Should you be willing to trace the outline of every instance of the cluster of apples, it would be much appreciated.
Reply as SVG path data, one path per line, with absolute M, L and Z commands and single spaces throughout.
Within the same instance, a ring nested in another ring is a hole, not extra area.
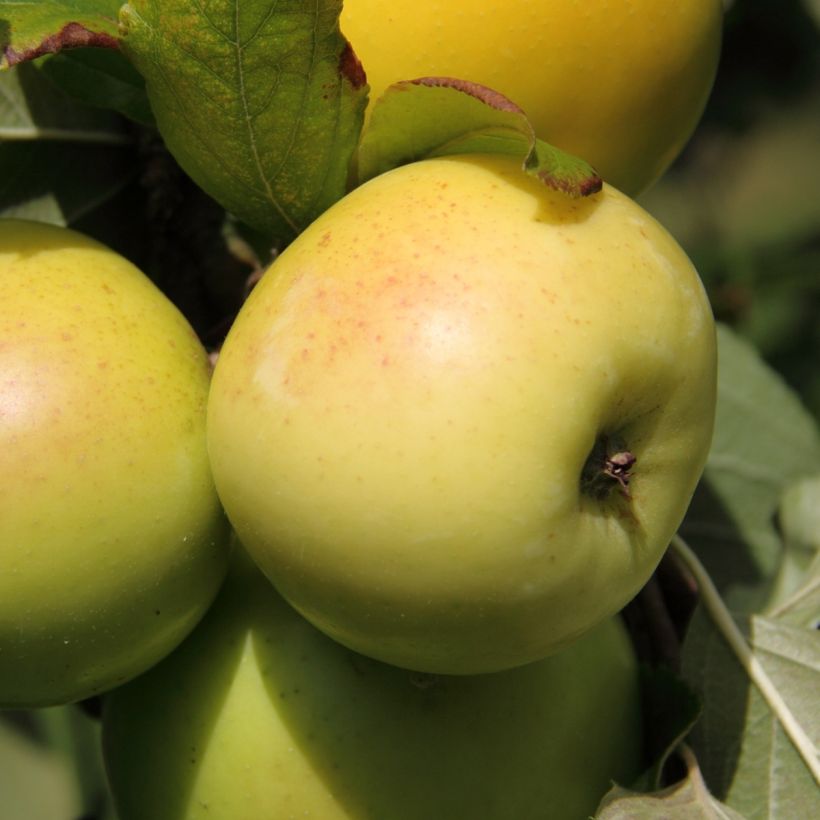
M 0 709 L 64 704 L 107 691 L 104 723 L 107 765 L 121 820 L 275 817 L 516 820 L 588 816 L 612 779 L 629 780 L 641 766 L 636 658 L 616 614 L 649 578 L 681 520 L 706 460 L 714 419 L 716 358 L 712 313 L 696 271 L 669 233 L 615 186 L 580 201 L 548 189 L 508 157 L 475 155 L 426 160 L 395 169 L 355 189 L 300 235 L 272 265 L 237 316 L 211 376 L 206 352 L 181 314 L 137 269 L 108 249 L 67 229 L 16 220 L 0 221 L 0 663 Z M 389 31 L 485 49 L 497 19 L 515 17 L 508 3 L 484 3 L 485 18 L 465 20 L 457 4 L 391 4 L 389 14 L 360 0 L 347 3 L 341 20 L 376 85 L 420 73 L 470 77 L 516 96 L 515 78 L 525 79 L 520 99 L 546 137 L 587 156 L 632 193 L 662 171 L 693 128 L 712 80 L 720 2 L 627 3 L 615 17 L 617 47 L 601 50 L 587 38 L 581 66 L 601 57 L 600 92 L 579 76 L 573 104 L 560 101 L 568 68 L 547 65 L 573 56 L 544 39 L 578 12 L 575 3 L 544 4 L 524 25 L 532 65 L 480 76 L 473 56 L 450 64 L 418 52 L 425 69 L 386 60 L 409 52 Z M 674 118 L 649 114 L 671 81 L 680 85 Z M 613 126 L 619 112 L 653 125 L 620 134 Z M 653 54 L 655 74 L 635 74 L 635 55 Z M 470 34 L 457 41 L 447 27 L 468 24 Z

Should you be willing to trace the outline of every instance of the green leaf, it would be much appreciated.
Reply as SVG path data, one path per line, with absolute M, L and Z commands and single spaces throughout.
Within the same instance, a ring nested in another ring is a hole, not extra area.
M 820 474 L 793 484 L 785 491 L 780 508 L 778 519 L 784 540 L 784 552 L 774 592 L 768 604 L 767 614 L 797 626 L 815 627 L 820 626 Z
M 779 245 L 815 236 L 820 219 L 820 197 L 799 195 L 796 190 L 815 190 L 820 181 L 820 153 L 816 150 L 820 137 L 820 98 L 816 91 L 806 106 L 784 111 L 759 128 L 748 132 L 735 146 L 724 173 L 726 181 L 719 188 L 714 216 L 717 223 L 714 227 L 720 234 L 728 253 L 746 256 L 762 247 Z
M 57 753 L 38 743 L 25 728 L 25 723 L 13 721 L 16 716 L 11 714 L 4 716 L 0 714 L 0 794 L 2 798 L 2 817 L 6 820 L 62 820 L 76 816 L 80 808 L 80 799 L 70 770 Z
M 86 108 L 69 99 L 44 79 L 32 64 L 24 64 L 9 72 L 0 74 L 0 216 L 26 218 L 66 225 L 71 224 L 110 199 L 135 176 L 131 141 L 124 132 L 119 118 L 108 112 Z
M 67 48 L 92 46 L 96 47 L 117 48 L 117 14 L 121 0 L 0 0 L 0 68 L 7 68 L 16 64 Z
M 231 1 L 206 5 L 183 0 L 134 0 L 122 8 L 123 48 L 146 80 L 148 94 L 160 132 L 179 164 L 201 187 L 234 215 L 272 238 L 289 241 L 344 193 L 366 103 L 364 75 L 337 26 L 342 0 Z
M 603 181 L 588 163 L 537 139 L 525 112 L 504 96 L 484 86 L 459 79 L 429 77 L 393 84 L 373 106 L 368 126 L 362 137 L 358 158 L 358 180 L 364 181 L 397 166 L 429 157 L 474 153 L 498 153 L 521 157 L 524 169 L 551 187 L 573 196 L 585 196 L 600 190 Z
M 788 820 L 820 816 L 820 788 L 777 718 L 759 691 L 751 682 L 711 620 L 700 608 L 694 617 L 684 649 L 683 675 L 704 697 L 704 714 L 690 737 L 706 781 L 713 793 L 751 820 Z M 760 616 L 742 618 L 740 625 L 757 659 L 801 728 L 815 748 L 820 742 L 820 712 L 816 709 L 820 692 L 820 647 L 816 630 L 798 627 Z
M 0 712 L 0 816 L 5 820 L 70 820 L 79 816 L 115 820 L 112 803 L 104 773 L 99 722 L 91 719 L 73 705 L 36 710 Z
M 749 820 L 820 816 L 816 750 L 820 735 L 820 720 L 816 707 L 820 689 L 820 647 L 814 627 L 820 614 L 820 564 L 811 558 L 795 562 L 790 556 L 792 549 L 805 550 L 817 533 L 812 531 L 817 499 L 814 482 L 803 479 L 816 473 L 820 447 L 817 425 L 789 388 L 760 359 L 752 347 L 721 326 L 719 336 L 718 416 L 715 437 L 704 480 L 682 529 L 737 613 L 741 634 L 733 638 L 733 621 L 726 611 L 718 612 L 719 597 L 704 572 L 697 577 L 705 606 L 699 607 L 690 625 L 683 649 L 683 676 L 702 696 L 705 709 L 690 738 L 710 790 Z M 774 588 L 775 595 L 765 616 L 749 613 L 766 605 Z
M 781 622 L 805 628 L 820 629 L 820 554 L 815 553 L 814 558 L 808 570 L 802 577 L 802 584 L 790 595 L 785 600 L 779 601 L 777 606 L 768 613 L 771 617 L 775 617 Z
M 811 91 L 795 102 L 771 111 L 770 115 L 736 133 L 716 133 L 705 129 L 690 147 L 693 154 L 690 161 L 673 168 L 659 183 L 640 196 L 640 203 L 663 223 L 684 246 L 696 256 L 719 252 L 725 266 L 728 256 L 738 265 L 761 251 L 794 246 L 815 236 L 820 219 L 820 197 L 800 195 L 805 191 L 815 191 L 820 183 L 820 153 L 816 150 L 820 135 L 820 87 L 816 83 Z M 720 185 L 714 184 L 719 174 Z
M 73 98 L 90 106 L 112 109 L 143 125 L 154 125 L 154 119 L 147 96 L 144 79 L 120 51 L 88 48 L 66 51 L 48 56 L 34 64 L 48 79 Z
M 710 794 L 704 783 L 693 755 L 686 749 L 684 757 L 688 770 L 686 778 L 666 789 L 650 794 L 642 794 L 626 790 L 616 786 L 605 796 L 595 816 L 596 820 L 687 820 L 745 820 L 743 816 L 730 807 L 723 805 Z
M 766 366 L 752 347 L 725 327 L 718 327 L 719 356 L 717 416 L 715 434 L 704 476 L 680 532 L 696 551 L 719 588 L 734 608 L 753 611 L 761 608 L 769 595 L 779 566 L 783 546 L 775 525 L 775 517 L 784 489 L 793 482 L 815 472 L 820 461 L 820 437 L 814 420 L 778 375 Z
M 78 145 L 58 145 L 42 142 L 0 144 L 0 217 L 28 219 L 69 226 L 105 203 L 123 188 L 133 176 L 133 170 L 119 151 Z
M 14 141 L 50 140 L 74 143 L 113 145 L 128 145 L 132 140 L 124 131 L 121 119 L 113 114 L 79 105 L 58 90 L 32 65 L 26 64 L 11 72 L 0 74 L 0 141 Z
M 820 472 L 810 477 L 794 483 L 784 493 L 780 511 L 780 521 L 787 543 L 798 549 L 812 553 L 820 550 Z

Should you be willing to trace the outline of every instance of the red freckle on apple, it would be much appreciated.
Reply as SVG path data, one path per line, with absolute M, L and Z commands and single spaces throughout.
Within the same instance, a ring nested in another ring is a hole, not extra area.
M 381 366 L 385 367 L 389 365 L 390 361 L 389 357 L 385 355 L 381 360 Z
M 302 360 L 304 360 L 308 359 L 309 355 L 309 349 L 304 347 L 301 351 L 301 356 Z
M 327 230 L 322 236 L 317 245 L 321 247 L 326 247 L 330 243 L 331 239 L 331 233 Z

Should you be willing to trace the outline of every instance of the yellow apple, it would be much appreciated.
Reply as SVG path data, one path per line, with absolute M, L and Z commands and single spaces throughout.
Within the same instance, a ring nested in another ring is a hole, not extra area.
M 200 626 L 180 648 L 154 669 L 106 697 L 103 730 L 106 765 L 120 820 L 363 820 L 373 818 L 388 820 L 586 820 L 613 779 L 626 783 L 640 771 L 640 723 L 636 660 L 620 621 L 608 621 L 564 651 L 536 664 L 494 675 L 449 677 L 421 676 L 356 655 L 318 632 L 280 599 L 262 576 L 238 568 Z
M 666 231 L 634 202 L 610 187 L 585 200 L 570 199 L 527 176 L 513 158 L 473 156 L 423 161 L 395 169 L 358 188 L 323 214 L 274 262 L 242 309 L 220 353 L 209 398 L 208 441 L 215 482 L 228 515 L 251 555 L 287 600 L 323 631 L 356 651 L 402 667 L 438 673 L 491 672 L 542 658 L 620 609 L 648 579 L 680 522 L 705 462 L 713 427 L 716 365 L 714 322 L 702 284 L 687 257 Z
M 74 231 L 32 222 L 2 219 L 0 228 L 0 471 L 3 481 L 0 497 L 0 708 L 51 705 L 88 697 L 138 674 L 169 652 L 195 625 L 216 593 L 227 566 L 226 525 L 210 475 L 205 442 L 205 412 L 210 375 L 206 353 L 182 315 L 142 273 L 114 252 Z
M 393 82 L 431 75 L 454 77 L 482 83 L 508 96 L 528 114 L 539 137 L 592 163 L 607 182 L 633 195 L 650 186 L 680 152 L 698 122 L 713 83 L 719 55 L 722 18 L 721 0 L 679 0 L 673 3 L 650 0 L 482 0 L 469 3 L 459 0 L 344 0 L 340 25 L 364 67 L 374 100 Z

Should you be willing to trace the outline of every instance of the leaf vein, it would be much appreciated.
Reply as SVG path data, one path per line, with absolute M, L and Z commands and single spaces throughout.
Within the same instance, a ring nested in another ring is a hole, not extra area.
M 298 233 L 297 226 L 291 217 L 280 203 L 272 187 L 271 183 L 266 177 L 258 148 L 253 119 L 250 115 L 245 84 L 243 53 L 244 49 L 238 43 L 237 36 L 236 55 L 236 62 L 238 74 L 239 90 L 239 97 L 242 105 L 252 158 L 260 179 L 264 185 L 266 197 L 288 226 L 294 233 Z M 237 1 L 234 6 L 235 12 L 235 25 L 237 34 L 240 28 L 239 5 Z M 290 153 L 289 149 L 286 153 Z

